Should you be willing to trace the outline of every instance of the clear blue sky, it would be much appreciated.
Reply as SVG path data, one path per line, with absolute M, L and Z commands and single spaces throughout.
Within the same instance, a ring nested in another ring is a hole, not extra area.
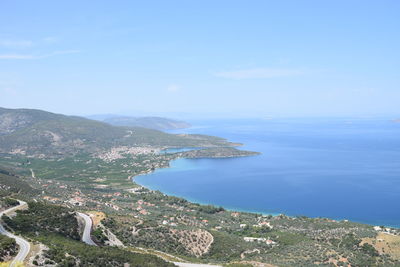
M 299 1 L 235 1 L 231 0 L 171 1 L 30 1 L 2 0 L 0 4 L 0 106 L 14 108 L 18 107 L 35 108 L 70 114 L 118 113 L 144 114 L 177 113 L 181 112 L 211 116 L 341 116 L 400 115 L 400 1 L 352 1 Z

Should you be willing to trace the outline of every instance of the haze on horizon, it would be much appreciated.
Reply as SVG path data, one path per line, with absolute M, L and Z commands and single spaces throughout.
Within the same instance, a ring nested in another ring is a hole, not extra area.
M 202 114 L 212 116 L 399 116 L 400 82 L 400 29 L 400 1 L 196 1 L 43 1 L 6 1 L 0 1 L 0 106 L 10 108 L 36 108 L 65 114 L 86 115 L 100 113 L 139 114 Z

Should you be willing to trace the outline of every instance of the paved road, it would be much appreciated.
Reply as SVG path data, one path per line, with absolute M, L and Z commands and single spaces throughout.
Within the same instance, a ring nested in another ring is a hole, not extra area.
M 21 237 L 15 235 L 5 230 L 3 226 L 0 223 L 0 233 L 16 240 L 16 242 L 19 246 L 19 252 L 9 266 L 14 267 L 15 266 L 17 262 L 23 262 L 27 256 L 30 250 L 30 243 Z M 4 211 L 0 212 L 0 218 L 4 214 L 12 212 L 23 207 L 27 205 L 27 203 L 23 201 L 18 200 L 20 204 L 17 206 L 11 208 Z
M 79 216 L 84 219 L 85 224 L 84 226 L 84 230 L 82 238 L 82 241 L 87 244 L 97 246 L 91 238 L 91 235 L 90 235 L 92 227 L 92 222 L 91 218 L 87 215 L 83 213 L 77 212 L 78 216 Z
M 188 263 L 176 262 L 172 262 L 176 265 L 180 267 L 223 267 L 220 265 L 214 265 L 204 264 Z

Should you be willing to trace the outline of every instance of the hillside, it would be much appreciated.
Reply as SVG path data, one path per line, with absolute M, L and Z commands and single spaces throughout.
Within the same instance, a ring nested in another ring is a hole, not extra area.
M 107 118 L 102 121 L 116 126 L 141 127 L 146 128 L 152 129 L 159 130 L 169 130 L 187 128 L 191 126 L 189 123 L 183 121 L 173 120 L 168 118 L 156 117 L 137 117 L 119 116 Z
M 41 242 L 41 249 L 36 252 L 36 258 L 28 260 L 27 266 L 126 266 L 139 267 L 146 266 L 150 267 L 157 266 L 175 266 L 171 263 L 169 263 L 155 256 L 135 253 L 114 247 L 106 247 L 88 246 L 80 242 L 79 224 L 76 215 L 75 211 L 66 207 L 51 205 L 41 202 L 29 202 L 29 210 L 20 211 L 12 219 L 6 216 L 2 217 L 3 223 L 7 223 L 7 226 L 38 243 Z M 13 247 L 9 248 L 12 244 L 13 239 L 4 240 L 6 239 L 0 235 L 0 245 L 3 250 L 0 250 L 0 257 L 4 258 L 16 250 Z
M 60 156 L 81 153 L 97 153 L 113 147 L 127 146 L 132 147 L 144 146 L 156 148 L 177 147 L 204 147 L 231 146 L 234 145 L 221 138 L 201 135 L 179 135 L 169 134 L 155 130 L 138 127 L 125 127 L 113 126 L 109 124 L 80 117 L 57 114 L 39 110 L 25 109 L 10 109 L 0 108 L 0 153 L 7 153 L 23 155 L 33 155 L 42 157 L 47 156 Z
M 0 195 L 3 196 L 11 194 L 20 194 L 26 197 L 33 196 L 37 195 L 40 191 L 36 189 L 33 188 L 26 180 L 19 176 L 5 169 L 1 166 L 0 167 Z
M 225 210 L 224 208 L 192 203 L 180 198 L 165 195 L 158 191 L 153 191 L 131 183 L 123 188 L 115 188 L 114 181 L 106 187 L 86 186 L 80 182 L 87 180 L 89 165 L 98 166 L 98 162 L 87 162 L 82 170 L 78 161 L 73 164 L 60 161 L 61 166 L 47 165 L 55 163 L 50 161 L 39 165 L 33 161 L 24 168 L 35 169 L 36 177 L 24 177 L 31 184 L 42 192 L 33 196 L 25 196 L 29 206 L 28 210 L 18 211 L 16 216 L 2 218 L 2 224 L 6 226 L 25 238 L 32 241 L 33 257 L 26 260 L 26 266 L 37 266 L 36 261 L 42 266 L 173 266 L 169 261 L 209 263 L 227 266 L 393 266 L 399 266 L 400 236 L 399 230 L 386 227 L 374 227 L 345 220 L 334 220 L 322 218 L 290 217 L 283 215 L 275 216 Z M 93 228 L 91 236 L 100 246 L 89 246 L 80 241 L 82 225 L 75 215 L 77 211 L 93 216 Z M 109 170 L 116 170 L 115 175 L 123 179 L 129 174 L 125 171 L 131 167 L 116 166 L 112 163 L 101 163 L 105 167 L 90 174 L 99 180 L 109 176 Z M 54 173 L 47 177 L 48 170 L 57 168 L 77 171 L 79 177 L 75 180 Z M 0 254 L 8 258 L 16 252 L 11 240 L 0 240 L 4 248 Z M 23 193 L 11 192 L 0 199 L 0 203 L 9 203 L 11 198 L 21 198 Z M 17 175 L 4 170 L 9 179 L 17 179 Z M 118 239 L 118 243 L 107 242 Z

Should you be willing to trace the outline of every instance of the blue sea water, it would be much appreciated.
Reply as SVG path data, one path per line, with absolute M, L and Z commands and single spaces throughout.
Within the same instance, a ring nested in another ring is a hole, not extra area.
M 159 169 L 150 174 L 136 177 L 135 181 L 149 188 L 173 195 L 182 197 L 195 202 L 219 205 L 229 209 L 274 214 L 282 213 L 293 216 L 300 215 L 338 219 L 345 219 L 377 225 L 400 227 L 400 124 L 386 119 L 260 119 L 258 120 L 231 120 L 197 121 L 193 123 L 194 127 L 179 132 L 207 134 L 226 138 L 231 141 L 245 144 L 241 149 L 259 151 L 263 155 L 240 158 L 216 159 L 179 159 L 172 162 L 171 168 Z

